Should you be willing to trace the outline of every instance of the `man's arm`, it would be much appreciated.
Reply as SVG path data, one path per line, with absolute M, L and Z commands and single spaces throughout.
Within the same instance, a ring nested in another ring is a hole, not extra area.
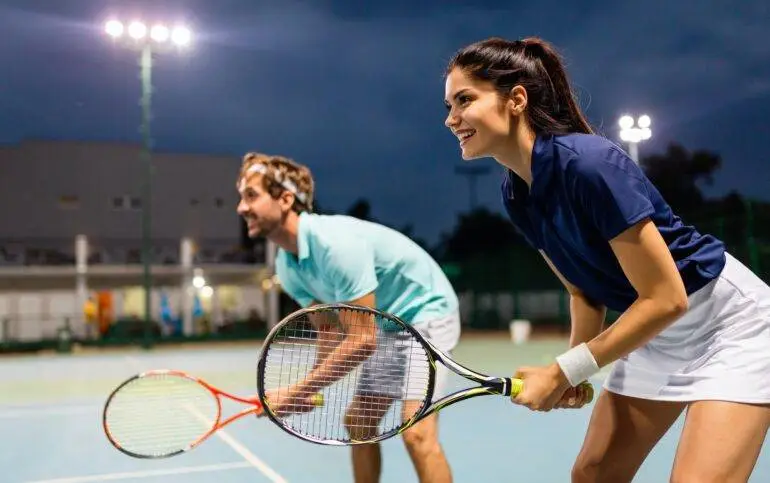
M 595 337 L 601 332 L 603 328 L 607 310 L 605 306 L 595 303 L 587 298 L 578 288 L 566 280 L 564 276 L 559 272 L 544 252 L 541 250 L 540 252 L 548 265 L 566 288 L 570 296 L 570 305 L 571 327 L 569 346 L 573 347 L 583 342 L 587 342 Z
M 316 340 L 316 356 L 312 370 L 317 368 L 329 355 L 339 343 L 343 340 L 344 336 L 340 328 L 338 315 L 330 312 L 311 313 L 308 316 L 317 333 Z M 310 306 L 317 305 L 319 302 L 313 301 Z
M 319 323 L 319 338 L 316 343 L 319 351 L 314 367 L 303 380 L 290 389 L 290 393 L 301 396 L 312 394 L 344 377 L 358 365 L 371 355 L 376 348 L 376 327 L 374 316 L 369 314 L 356 312 L 341 311 L 337 317 L 334 324 L 327 324 L 328 320 L 323 315 L 317 316 L 313 323 Z M 372 292 L 347 303 L 354 305 L 370 307 L 375 307 L 375 296 Z

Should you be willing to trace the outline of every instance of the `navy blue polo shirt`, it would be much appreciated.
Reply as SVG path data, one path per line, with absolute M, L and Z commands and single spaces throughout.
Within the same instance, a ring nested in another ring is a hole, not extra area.
M 720 274 L 725 262 L 725 245 L 712 236 L 699 233 L 694 227 L 686 225 L 674 213 L 637 164 L 616 145 L 601 136 L 582 134 L 538 135 L 532 153 L 532 188 L 509 169 L 502 184 L 503 201 L 511 221 L 531 246 L 545 253 L 564 277 L 593 300 L 613 310 L 624 311 L 637 299 L 637 293 L 626 277 L 608 242 L 628 228 L 648 217 L 658 228 L 669 248 L 684 282 L 688 295 L 698 290 Z

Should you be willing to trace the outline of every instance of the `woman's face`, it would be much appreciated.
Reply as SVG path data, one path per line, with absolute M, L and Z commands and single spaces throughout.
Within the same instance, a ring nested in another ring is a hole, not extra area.
M 497 148 L 509 140 L 513 129 L 513 119 L 506 100 L 502 99 L 492 83 L 475 79 L 467 74 L 462 69 L 454 68 L 447 77 L 445 84 L 445 103 L 449 113 L 444 123 L 458 139 L 463 159 L 468 160 L 495 155 Z

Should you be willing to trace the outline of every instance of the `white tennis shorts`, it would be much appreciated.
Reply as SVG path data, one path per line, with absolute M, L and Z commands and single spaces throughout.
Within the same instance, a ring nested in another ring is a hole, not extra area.
M 688 312 L 645 345 L 615 363 L 604 385 L 608 391 L 629 396 L 653 400 L 686 402 L 709 399 L 748 403 L 770 403 L 770 287 L 736 259 L 727 253 L 726 265 L 721 275 L 706 286 L 690 296 Z
M 411 336 L 402 332 L 379 331 L 376 351 L 363 363 L 356 393 L 410 400 L 424 400 L 426 384 L 429 370 L 425 352 Z M 449 355 L 458 342 L 461 330 L 459 312 L 445 317 L 411 325 L 436 348 Z M 443 365 L 437 363 L 435 377 L 433 398 L 441 397 L 446 390 L 448 371 Z

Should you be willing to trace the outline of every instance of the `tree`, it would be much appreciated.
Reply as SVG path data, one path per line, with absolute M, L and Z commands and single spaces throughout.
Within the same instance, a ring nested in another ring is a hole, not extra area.
M 481 254 L 488 255 L 510 249 L 512 245 L 522 245 L 524 242 L 509 220 L 500 214 L 492 212 L 485 208 L 478 208 L 468 213 L 461 214 L 452 232 L 443 235 L 438 251 L 442 259 L 450 261 L 462 261 Z
M 368 221 L 374 221 L 371 216 L 371 206 L 368 200 L 362 198 L 355 201 L 347 211 L 347 215 L 363 220 Z
M 698 183 L 703 182 L 710 185 L 713 181 L 713 175 L 721 166 L 721 158 L 718 154 L 703 150 L 689 152 L 682 146 L 675 144 L 670 144 L 664 154 L 651 155 L 642 159 L 641 165 L 648 177 L 660 192 L 663 197 L 675 212 L 690 212 L 703 204 L 704 197 Z

